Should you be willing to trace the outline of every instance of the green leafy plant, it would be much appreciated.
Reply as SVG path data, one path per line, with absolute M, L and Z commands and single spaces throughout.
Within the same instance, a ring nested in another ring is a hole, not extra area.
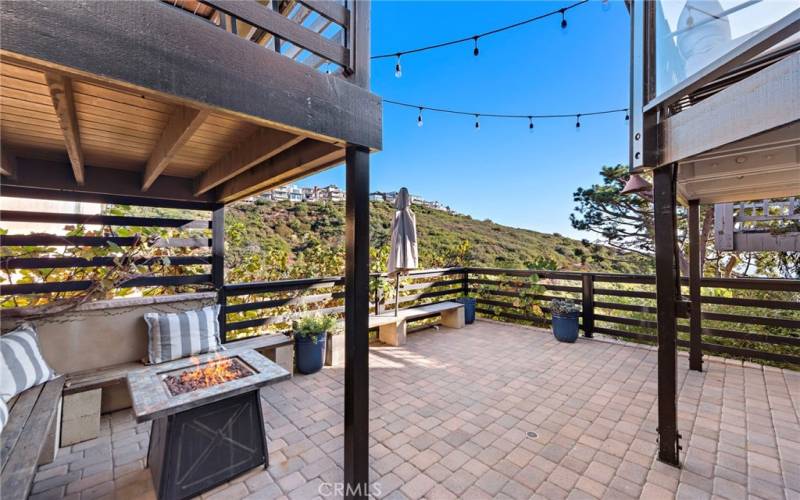
M 295 338 L 311 338 L 314 344 L 318 342 L 320 337 L 328 332 L 332 332 L 336 324 L 336 317 L 331 315 L 312 315 L 305 316 L 293 322 L 293 331 Z
M 551 301 L 551 314 L 561 316 L 568 315 L 580 312 L 580 306 L 570 301 L 566 300 L 559 299 L 555 299 Z

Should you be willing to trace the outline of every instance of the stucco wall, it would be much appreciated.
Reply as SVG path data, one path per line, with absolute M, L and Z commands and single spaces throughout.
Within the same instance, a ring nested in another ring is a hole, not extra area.
M 146 355 L 147 343 L 147 327 L 142 315 L 148 312 L 179 312 L 198 308 L 215 303 L 216 295 L 212 292 L 169 296 L 125 298 L 86 304 L 75 310 L 50 318 L 34 321 L 38 333 L 44 357 L 58 373 L 70 373 L 140 360 Z M 4 311 L 3 331 L 7 331 L 22 321 Z

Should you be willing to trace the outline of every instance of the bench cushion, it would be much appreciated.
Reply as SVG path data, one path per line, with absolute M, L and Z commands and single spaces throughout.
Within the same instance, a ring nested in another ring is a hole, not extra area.
M 149 327 L 148 361 L 151 365 L 203 353 L 214 352 L 220 349 L 219 326 L 218 322 L 219 304 L 200 309 L 177 313 L 148 313 L 143 316 Z
M 0 337 L 0 389 L 0 397 L 5 401 L 27 389 L 51 380 L 54 376 L 54 372 L 47 363 L 42 356 L 36 332 L 32 325 L 25 323 L 13 331 Z

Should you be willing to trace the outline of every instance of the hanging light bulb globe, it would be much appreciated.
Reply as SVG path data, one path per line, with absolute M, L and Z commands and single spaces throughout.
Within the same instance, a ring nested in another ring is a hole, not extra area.
M 423 108 L 419 108 L 419 111 L 417 123 L 418 127 L 423 127 L 423 123 L 422 112 Z
M 565 13 L 565 9 L 560 9 L 561 16 L 562 18 L 560 23 L 561 29 L 562 34 L 566 35 L 568 32 L 568 23 L 566 19 Z
M 576 122 L 575 127 L 577 132 L 579 132 L 581 127 L 580 118 L 581 115 L 579 114 L 577 115 L 576 116 Z
M 395 70 L 395 77 L 397 78 L 401 78 L 402 76 L 402 69 L 400 61 L 400 54 L 397 55 Z
M 474 42 L 474 47 L 473 54 L 474 56 L 478 56 L 479 55 L 478 40 L 478 36 L 474 36 L 473 38 Z
M 529 133 L 532 133 L 534 129 L 534 125 L 531 116 L 528 117 L 529 121 L 529 126 L 528 124 Z
M 479 116 L 480 115 L 475 115 L 476 120 L 475 123 L 475 129 L 478 130 L 480 129 Z

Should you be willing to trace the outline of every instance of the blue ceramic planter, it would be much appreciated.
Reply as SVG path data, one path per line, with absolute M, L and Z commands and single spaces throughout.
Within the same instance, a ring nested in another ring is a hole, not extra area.
M 574 343 L 577 340 L 579 328 L 578 322 L 579 312 L 562 315 L 553 315 L 552 320 L 552 330 L 556 339 L 562 342 Z
M 316 344 L 311 336 L 295 337 L 295 351 L 297 370 L 303 374 L 311 374 L 315 373 L 321 369 L 323 365 L 327 334 L 323 332 L 317 335 L 317 339 Z
M 476 298 L 463 297 L 455 299 L 455 302 L 464 304 L 465 324 L 473 324 L 475 320 L 476 306 Z

